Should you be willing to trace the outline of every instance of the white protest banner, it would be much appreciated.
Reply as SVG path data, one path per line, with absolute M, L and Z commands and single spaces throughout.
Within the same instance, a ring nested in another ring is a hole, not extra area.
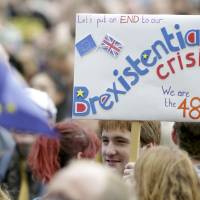
M 200 16 L 163 15 L 105 14 L 77 14 L 76 21 L 75 58 L 73 102 L 73 118 L 102 119 L 137 120 L 156 120 L 179 121 L 200 121 L 200 90 L 198 86 L 200 79 Z

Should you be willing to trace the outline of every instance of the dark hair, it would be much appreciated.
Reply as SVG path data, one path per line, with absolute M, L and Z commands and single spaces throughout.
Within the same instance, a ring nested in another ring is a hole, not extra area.
M 59 169 L 67 164 L 71 159 L 76 157 L 79 152 L 84 152 L 87 148 L 89 144 L 89 138 L 85 131 L 81 127 L 74 123 L 70 122 L 60 122 L 55 125 L 55 128 L 59 134 L 59 138 L 49 138 L 42 136 L 39 137 L 33 145 L 29 157 L 29 165 L 32 171 L 34 176 L 40 180 L 42 180 L 47 183 L 51 178 Z
M 180 148 L 184 150 L 194 159 L 200 160 L 200 123 L 192 122 L 175 122 L 174 127 L 173 127 L 178 139 Z

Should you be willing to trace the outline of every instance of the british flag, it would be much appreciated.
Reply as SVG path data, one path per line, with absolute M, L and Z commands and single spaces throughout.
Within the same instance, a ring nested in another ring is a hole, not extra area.
M 117 57 L 119 54 L 123 46 L 121 43 L 109 35 L 107 33 L 103 40 L 100 46 L 100 48 L 104 49 L 107 52 L 111 55 L 115 57 Z

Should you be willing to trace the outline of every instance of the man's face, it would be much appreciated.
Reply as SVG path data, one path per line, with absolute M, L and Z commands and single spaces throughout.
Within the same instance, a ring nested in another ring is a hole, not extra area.
M 116 169 L 116 171 L 122 174 L 124 170 L 125 165 L 129 162 L 130 152 L 130 141 L 131 143 L 130 131 L 126 130 L 123 131 L 118 129 L 117 130 L 103 131 L 102 134 L 102 157 L 103 163 L 115 169 Z

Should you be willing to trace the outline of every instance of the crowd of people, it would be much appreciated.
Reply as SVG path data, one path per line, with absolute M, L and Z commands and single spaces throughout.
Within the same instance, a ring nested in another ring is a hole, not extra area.
M 23 145 L 23 140 L 27 140 L 26 144 L 34 138 L 27 138 L 33 136 L 18 135 L 18 141 L 21 136 L 21 142 L 16 143 L 17 151 L 19 155 L 14 160 L 10 160 L 11 166 L 8 167 L 7 171 L 1 181 L 2 185 L 1 198 L 3 200 L 9 199 L 7 192 L 14 199 L 55 200 L 83 199 L 96 200 L 158 200 L 162 199 L 175 200 L 198 200 L 200 197 L 199 187 L 200 189 L 200 150 L 199 146 L 200 128 L 200 123 L 188 122 L 175 122 L 171 134 L 171 138 L 177 146 L 173 147 L 160 145 L 161 130 L 159 121 L 153 121 L 141 122 L 140 151 L 139 156 L 135 163 L 130 162 L 130 156 L 131 134 L 133 134 L 129 128 L 132 122 L 128 121 L 99 121 L 99 135 L 90 129 L 87 129 L 75 120 L 68 120 L 54 124 L 59 134 L 58 138 L 49 138 L 42 136 L 35 138 L 32 146 L 29 151 Z M 101 151 L 101 162 L 95 161 L 99 151 Z M 22 168 L 25 163 L 27 168 Z
M 165 1 L 157 0 L 78 0 L 71 1 L 60 0 L 0 0 L 0 59 L 9 62 L 17 78 L 27 86 L 26 95 L 39 106 L 45 112 L 49 122 L 54 128 L 58 135 L 51 138 L 44 136 L 33 135 L 22 132 L 18 133 L 0 127 L 0 200 L 128 200 L 200 200 L 200 123 L 184 122 L 173 122 L 173 127 L 166 132 L 172 145 L 167 142 L 163 145 L 162 139 L 164 134 L 162 122 L 158 121 L 145 121 L 141 123 L 139 156 L 135 163 L 131 162 L 131 121 L 106 120 L 102 121 L 92 120 L 71 120 L 74 54 L 75 22 L 75 13 L 135 13 L 158 14 L 164 13 L 173 14 L 198 14 L 200 10 L 200 0 L 169 0 Z

